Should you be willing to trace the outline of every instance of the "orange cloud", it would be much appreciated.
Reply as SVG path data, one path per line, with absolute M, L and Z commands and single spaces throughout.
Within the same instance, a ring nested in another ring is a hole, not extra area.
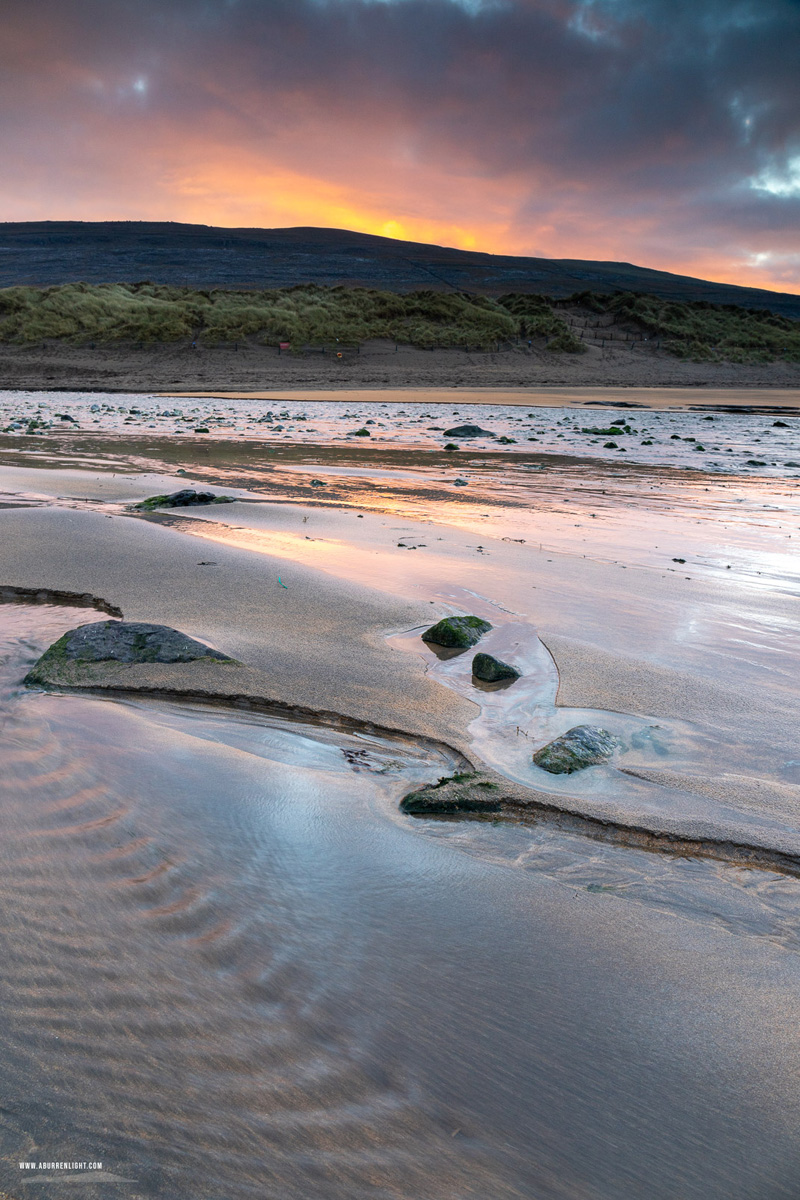
M 799 203 L 785 149 L 797 108 L 796 22 L 784 0 L 760 0 L 757 28 L 720 20 L 717 0 L 677 6 L 654 0 L 643 24 L 640 4 L 624 0 L 575 18 L 575 5 L 528 0 L 474 6 L 449 0 L 421 4 L 319 3 L 315 0 L 136 0 L 7 0 L 0 51 L 0 219 L 153 219 L 240 226 L 324 225 L 503 254 L 624 261 L 729 282 L 791 290 L 800 287 Z M 749 187 L 768 167 L 783 184 L 778 192 Z

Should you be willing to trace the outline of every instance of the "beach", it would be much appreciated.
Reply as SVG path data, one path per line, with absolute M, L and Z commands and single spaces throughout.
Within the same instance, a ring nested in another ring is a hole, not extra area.
M 588 346 L 583 354 L 555 353 L 542 346 L 506 346 L 499 352 L 456 349 L 425 349 L 384 341 L 368 342 L 359 347 L 330 347 L 293 353 L 251 340 L 236 345 L 207 345 L 178 342 L 157 346 L 119 343 L 76 344 L 54 341 L 27 346 L 0 344 L 0 374 L 5 388 L 42 389 L 72 388 L 111 392 L 212 390 L 257 392 L 269 389 L 470 388 L 512 389 L 538 387 L 794 388 L 800 387 L 800 365 L 793 362 L 743 363 L 686 361 L 641 340 Z
M 4 7 L 3 205 L 0 246 L 0 1200 L 800 1200 L 800 153 L 797 136 L 800 0 L 745 5 L 510 0 L 74 3 Z
M 231 376 L 223 394 L 3 394 L 4 421 L 24 405 L 40 414 L 34 437 L 22 426 L 2 434 L 0 588 L 5 603 L 7 757 L 3 893 L 19 914 L 5 928 L 12 1037 L 4 1065 L 16 1100 L 4 1127 L 4 1187 L 17 1196 L 38 1194 L 11 1170 L 25 1143 L 93 1146 L 130 1196 L 188 1195 L 202 1176 L 207 1197 L 516 1196 L 791 1197 L 797 1172 L 796 1024 L 800 957 L 800 797 L 796 538 L 800 536 L 796 391 L 650 397 L 575 391 L 522 396 L 296 392 L 239 396 Z M 242 663 L 107 671 L 89 694 L 24 690 L 23 672 L 61 631 L 115 610 L 126 620 L 172 625 Z M 466 655 L 441 658 L 419 636 L 441 616 L 472 612 L 492 625 L 478 648 L 518 664 L 523 677 L 503 691 L 477 688 Z M 410 787 L 476 769 L 506 802 L 490 820 L 411 818 L 398 805 Z M 535 748 L 580 723 L 611 729 L 624 748 L 611 765 L 550 777 L 531 762 Z M 221 506 L 136 511 L 137 501 L 183 488 L 210 489 L 232 501 Z M 467 420 L 487 428 L 445 451 L 448 427 Z M 39 1108 L 23 1101 L 25 1075 L 34 1072 Z M 93 1200 L 100 1186 L 81 1178 L 70 1193 Z

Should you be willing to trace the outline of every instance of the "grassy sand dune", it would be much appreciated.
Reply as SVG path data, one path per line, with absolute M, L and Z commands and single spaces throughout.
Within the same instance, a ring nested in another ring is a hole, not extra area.
M 557 301 L 539 295 L 509 293 L 496 299 L 473 294 L 414 291 L 403 295 L 371 289 L 309 285 L 261 291 L 198 290 L 146 283 L 96 285 L 73 283 L 47 288 L 21 286 L 0 290 L 0 341 L 25 345 L 44 341 L 159 344 L 198 340 L 209 346 L 254 340 L 267 346 L 289 342 L 293 351 L 323 347 L 351 347 L 380 338 L 423 349 L 448 348 L 496 349 L 526 341 L 541 341 L 553 353 L 582 353 L 588 341 L 656 339 L 667 353 L 696 361 L 726 361 L 738 363 L 800 362 L 800 322 L 768 312 L 699 302 L 676 302 L 628 292 L 611 296 L 588 292 Z
M 253 337 L 267 344 L 290 342 L 293 346 L 354 345 L 377 337 L 423 347 L 446 346 L 492 347 L 517 335 L 518 321 L 496 301 L 481 297 L 415 291 L 405 296 L 359 288 L 324 288 L 313 285 L 267 291 L 200 291 L 149 284 L 111 284 L 94 286 L 80 283 L 45 289 L 22 287 L 0 291 L 0 340 L 30 342 L 50 339 L 145 342 L 153 343 L 200 337 L 206 344 L 240 341 Z M 546 327 L 568 338 L 567 325 L 547 312 Z

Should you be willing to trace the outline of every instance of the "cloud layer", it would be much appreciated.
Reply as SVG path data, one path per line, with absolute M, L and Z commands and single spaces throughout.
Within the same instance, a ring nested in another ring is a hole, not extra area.
M 745 284 L 800 291 L 800 0 L 543 0 L 169 0 L 5 0 L 0 66 L 0 219 L 172 219 L 231 225 L 332 225 L 506 253 L 621 260 Z

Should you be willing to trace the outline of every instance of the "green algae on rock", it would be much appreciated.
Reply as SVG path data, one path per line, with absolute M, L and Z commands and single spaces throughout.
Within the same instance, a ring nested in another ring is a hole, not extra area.
M 494 794 L 498 789 L 498 785 L 488 780 L 480 778 L 477 772 L 462 772 L 449 777 L 440 778 L 437 783 L 427 785 L 406 795 L 400 803 L 400 810 L 410 815 L 442 815 L 462 813 L 498 813 L 502 807 L 501 799 Z
M 504 680 L 514 680 L 520 678 L 520 672 L 510 665 L 484 652 L 479 652 L 474 656 L 472 664 L 472 672 L 473 676 L 484 682 L 498 682 Z
M 450 648 L 469 648 L 478 642 L 481 636 L 492 628 L 490 623 L 474 615 L 446 617 L 425 631 L 421 636 L 423 641 Z
M 620 744 L 619 739 L 607 731 L 598 727 L 583 725 L 575 726 L 534 753 L 533 761 L 536 765 L 552 774 L 567 774 L 608 761 Z
M 155 624 L 109 620 L 82 625 L 64 634 L 42 655 L 25 677 L 25 684 L 79 684 L 89 666 L 100 663 L 139 664 L 165 664 L 186 663 L 204 659 L 233 664 L 236 660 L 195 640 L 175 629 Z
M 157 508 L 193 506 L 212 504 L 223 504 L 235 502 L 235 498 L 228 496 L 220 496 L 210 492 L 199 492 L 194 489 L 183 489 L 174 493 L 151 496 L 133 506 L 136 510 L 151 511 Z

